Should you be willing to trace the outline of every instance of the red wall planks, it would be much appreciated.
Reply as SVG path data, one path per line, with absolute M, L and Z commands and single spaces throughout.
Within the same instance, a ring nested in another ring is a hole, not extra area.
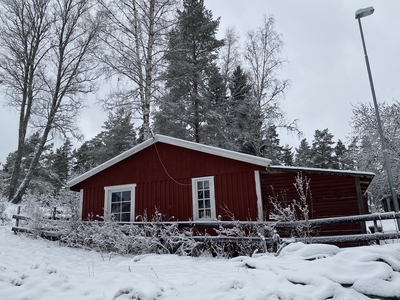
M 104 210 L 104 187 L 136 183 L 135 208 L 136 216 L 147 213 L 147 217 L 151 218 L 156 210 L 163 214 L 163 220 L 178 220 L 185 221 L 193 218 L 192 195 L 191 178 L 214 176 L 216 207 L 216 214 L 222 216 L 223 220 L 230 220 L 226 211 L 227 207 L 234 215 L 236 219 L 245 220 L 249 219 L 256 220 L 257 216 L 257 201 L 255 187 L 254 170 L 263 170 L 265 167 L 242 162 L 231 159 L 205 153 L 163 143 L 157 142 L 156 144 L 148 147 L 116 164 L 85 180 L 72 188 L 75 190 L 84 189 L 82 218 L 86 219 L 89 214 L 103 216 Z

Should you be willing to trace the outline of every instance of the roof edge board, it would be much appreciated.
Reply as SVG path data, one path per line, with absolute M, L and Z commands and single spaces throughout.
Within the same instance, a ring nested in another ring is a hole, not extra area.
M 202 152 L 228 158 L 237 160 L 258 165 L 267 167 L 271 164 L 271 160 L 267 158 L 259 157 L 246 154 L 225 149 L 215 147 L 203 144 L 178 139 L 162 135 L 156 135 L 156 141 L 158 141 L 173 145 L 180 146 L 185 148 Z
M 331 173 L 342 174 L 358 176 L 369 176 L 374 177 L 375 173 L 371 172 L 361 171 L 348 170 L 330 169 L 315 168 L 303 167 L 283 166 L 279 166 L 271 165 L 267 168 L 270 170 L 276 170 L 297 171 L 312 172 Z
M 79 176 L 67 182 L 67 187 L 71 187 L 104 170 L 128 157 L 144 149 L 157 142 L 160 142 L 180 147 L 223 157 L 257 165 L 267 167 L 271 164 L 271 160 L 266 158 L 258 157 L 246 154 L 224 149 L 175 138 L 157 134 L 155 136 L 128 150 Z
M 151 145 L 155 142 L 154 139 L 149 139 L 144 142 L 126 151 L 107 161 L 88 171 L 71 180 L 67 182 L 67 187 L 71 187 L 80 182 L 100 172 L 113 165 L 134 154 L 146 148 Z

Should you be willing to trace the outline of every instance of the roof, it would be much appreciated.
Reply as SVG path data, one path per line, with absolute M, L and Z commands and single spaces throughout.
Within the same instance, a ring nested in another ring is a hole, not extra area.
M 155 136 L 109 160 L 85 173 L 67 182 L 67 186 L 71 187 L 110 167 L 144 149 L 158 142 L 172 145 L 205 153 L 239 161 L 256 165 L 267 167 L 271 164 L 271 160 L 266 158 L 254 156 L 220 148 L 174 138 L 157 134 Z
M 327 169 L 315 168 L 303 167 L 281 166 L 275 166 L 271 165 L 268 167 L 268 171 L 276 171 L 295 172 L 316 173 L 322 173 L 340 175 L 345 175 L 359 177 L 369 177 L 374 178 L 375 174 L 371 172 L 357 171 L 349 170 Z

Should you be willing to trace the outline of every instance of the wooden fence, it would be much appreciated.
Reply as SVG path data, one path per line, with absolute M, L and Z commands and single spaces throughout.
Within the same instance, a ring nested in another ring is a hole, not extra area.
M 372 221 L 374 226 L 370 228 L 370 233 L 360 234 L 342 235 L 319 236 L 299 238 L 292 238 L 291 241 L 298 241 L 316 243 L 335 244 L 376 241 L 400 238 L 400 233 L 396 220 L 400 219 L 400 213 L 388 212 L 390 213 L 382 213 L 318 219 L 312 219 L 307 221 L 285 222 L 266 222 L 244 221 L 191 221 L 163 222 L 160 215 L 157 221 L 151 222 L 140 222 L 118 223 L 122 225 L 139 226 L 153 225 L 164 226 L 168 226 L 175 224 L 179 228 L 231 228 L 236 227 L 247 228 L 256 227 L 260 228 L 265 227 L 276 230 L 278 234 L 283 231 L 308 224 L 311 228 L 319 226 L 343 223 L 352 223 L 356 222 L 361 223 L 368 221 Z M 259 243 L 273 243 L 277 242 L 279 235 L 268 237 L 261 236 L 255 237 L 236 237 L 220 235 L 213 236 L 207 235 L 199 235 L 191 237 L 197 241 L 210 241 L 214 240 L 230 242 L 241 241 L 245 240 L 250 242 Z M 65 220 L 63 221 L 57 220 L 56 213 L 56 209 L 54 209 L 53 214 L 49 219 L 43 220 L 46 226 L 40 229 L 40 233 L 43 237 L 52 238 L 57 238 L 61 236 L 62 232 L 58 230 L 60 222 L 70 222 Z M 15 226 L 11 228 L 13 232 L 24 232 L 31 233 L 32 229 L 20 225 L 21 220 L 28 222 L 31 221 L 28 217 L 20 214 L 20 208 L 18 208 L 18 214 L 12 216 L 16 221 Z M 389 232 L 381 232 L 377 222 L 380 220 L 393 220 L 396 229 Z M 91 223 L 86 220 L 81 223 Z

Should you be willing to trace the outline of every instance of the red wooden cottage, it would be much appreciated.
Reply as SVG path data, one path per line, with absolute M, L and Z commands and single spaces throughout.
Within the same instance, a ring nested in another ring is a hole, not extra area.
M 249 155 L 160 135 L 144 142 L 70 181 L 68 185 L 72 191 L 80 192 L 81 206 L 81 217 L 85 220 L 90 216 L 107 218 L 112 215 L 119 221 L 135 221 L 146 212 L 151 217 L 157 209 L 163 216 L 163 220 L 176 221 L 199 220 L 216 220 L 220 215 L 224 221 L 230 219 L 232 213 L 237 220 L 268 220 L 270 208 L 269 198 L 272 194 L 271 185 L 275 191 L 285 190 L 287 197 L 296 198 L 293 184 L 298 172 L 305 173 L 310 180 L 313 197 L 311 217 L 317 218 L 323 217 L 353 215 L 368 213 L 365 192 L 374 175 L 373 173 L 271 166 L 269 159 Z

